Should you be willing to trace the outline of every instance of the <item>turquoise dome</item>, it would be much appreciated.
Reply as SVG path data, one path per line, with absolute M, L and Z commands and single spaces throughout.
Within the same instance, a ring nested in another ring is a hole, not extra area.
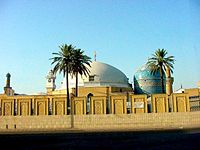
M 150 68 L 146 65 L 144 66 L 143 66 L 138 70 L 137 71 L 134 76 L 134 92 L 137 94 L 151 94 L 162 93 L 162 88 L 161 81 L 160 72 L 158 72 L 154 74 L 151 73 Z M 165 82 L 165 74 L 164 76 L 164 84 Z

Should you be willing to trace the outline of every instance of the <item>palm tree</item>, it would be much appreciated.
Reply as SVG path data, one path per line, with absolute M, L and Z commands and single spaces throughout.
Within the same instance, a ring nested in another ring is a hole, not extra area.
M 52 54 L 57 56 L 50 58 L 51 61 L 52 59 L 52 63 L 50 64 L 55 64 L 54 68 L 53 69 L 53 73 L 56 74 L 57 72 L 62 73 L 63 73 L 63 76 L 66 77 L 66 84 L 67 100 L 67 105 L 68 107 L 70 103 L 69 94 L 69 84 L 68 75 L 71 71 L 72 56 L 74 49 L 75 48 L 71 45 L 64 44 L 60 46 L 59 47 L 60 51 L 57 53 L 52 53 Z M 66 113 L 69 113 L 69 111 L 67 108 L 68 112 Z
M 72 60 L 71 69 L 72 77 L 75 76 L 76 80 L 76 90 L 75 95 L 77 98 L 78 94 L 78 74 L 82 75 L 80 76 L 85 75 L 85 76 L 89 75 L 89 71 L 88 67 L 92 67 L 90 66 L 91 58 L 86 55 L 84 55 L 84 51 L 80 49 L 75 49 L 73 52 L 72 56 Z
M 173 66 L 175 59 L 174 61 L 174 56 L 170 56 L 166 57 L 167 53 L 168 54 L 166 50 L 164 49 L 157 49 L 155 52 L 155 54 L 152 54 L 152 57 L 148 59 L 147 65 L 150 69 L 152 74 L 154 74 L 159 71 L 160 73 L 161 83 L 162 89 L 162 93 L 165 93 L 164 90 L 165 92 L 163 76 L 165 72 L 167 67 L 169 67 L 170 70 L 173 74 Z

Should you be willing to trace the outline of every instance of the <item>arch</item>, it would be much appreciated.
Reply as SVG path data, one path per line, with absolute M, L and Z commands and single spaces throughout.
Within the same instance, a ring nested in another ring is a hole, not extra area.
M 57 102 L 56 105 L 56 113 L 54 114 L 59 115 L 64 115 L 63 106 L 62 102 Z
M 103 112 L 103 107 L 102 109 L 103 105 L 102 107 L 102 102 L 98 101 L 96 102 L 95 103 L 94 110 L 94 114 L 102 114 Z
M 28 114 L 27 108 L 28 110 L 28 108 L 26 103 L 21 103 L 20 115 L 24 116 Z
M 45 106 L 43 102 L 41 102 L 38 104 L 37 113 L 39 115 L 45 115 Z
M 123 107 L 123 101 L 121 100 L 115 100 L 114 103 L 114 114 L 123 114 L 123 109 L 124 105 Z
M 77 115 L 83 115 L 84 112 L 82 103 L 79 101 L 75 102 L 74 110 L 75 109 L 74 111 L 76 116 Z
M 90 108 L 91 106 L 91 98 L 93 95 L 94 94 L 90 93 L 87 95 L 86 104 L 86 114 L 90 114 L 91 112 Z

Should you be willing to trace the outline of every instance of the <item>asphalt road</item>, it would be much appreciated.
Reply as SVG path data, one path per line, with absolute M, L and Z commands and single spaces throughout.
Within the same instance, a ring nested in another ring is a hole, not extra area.
M 41 149 L 44 150 L 49 149 L 64 150 L 83 149 L 81 150 L 90 149 L 115 149 L 115 150 L 119 149 L 128 150 L 126 149 L 133 150 L 131 149 L 138 150 L 181 150 L 195 150 L 200 149 L 200 129 L 196 130 L 183 130 L 161 131 L 145 131 L 141 132 L 137 131 L 121 132 L 114 132 L 80 133 L 55 133 L 21 134 L 4 134 L 0 135 L 0 146 L 4 149 L 10 149 L 17 150 L 15 149 L 24 150 L 37 150 Z

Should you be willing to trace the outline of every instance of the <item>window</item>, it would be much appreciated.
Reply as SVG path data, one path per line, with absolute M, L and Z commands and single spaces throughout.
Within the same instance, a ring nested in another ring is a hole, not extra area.
M 94 74 L 93 76 L 89 76 L 89 81 L 94 81 Z

